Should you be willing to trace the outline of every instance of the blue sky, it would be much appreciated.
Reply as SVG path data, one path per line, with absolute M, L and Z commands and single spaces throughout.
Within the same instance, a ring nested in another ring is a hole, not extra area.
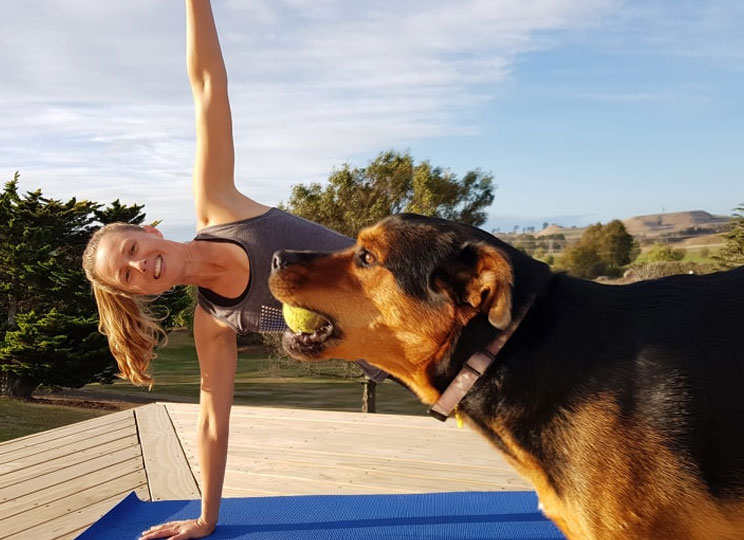
M 213 0 L 230 79 L 236 143 L 236 180 L 242 192 L 269 205 L 287 199 L 291 184 L 322 180 L 345 161 L 361 167 L 383 149 L 400 149 L 461 174 L 474 167 L 492 172 L 498 186 L 485 228 L 539 227 L 545 221 L 574 226 L 640 214 L 700 209 L 725 215 L 744 200 L 744 31 L 744 2 L 737 0 L 686 1 L 556 0 L 387 1 L 297 0 Z M 179 240 L 193 235 L 190 177 L 194 146 L 191 100 L 184 68 L 184 11 L 182 3 L 163 0 L 91 1 L 87 0 L 1 0 L 0 7 L 0 178 L 7 179 L 20 169 L 23 189 L 41 188 L 48 196 L 144 203 L 149 217 L 163 219 L 162 230 Z

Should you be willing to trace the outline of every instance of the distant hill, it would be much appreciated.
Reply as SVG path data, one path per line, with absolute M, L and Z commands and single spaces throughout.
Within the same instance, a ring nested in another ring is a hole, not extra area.
M 732 220 L 727 216 L 715 216 L 705 211 L 696 210 L 692 211 L 656 214 L 632 217 L 622 221 L 629 233 L 635 236 L 643 236 L 650 237 L 659 236 L 666 233 L 679 233 L 685 231 L 692 231 L 696 229 L 708 229 L 712 231 L 719 230 Z
M 702 210 L 643 215 L 627 218 L 622 221 L 629 233 L 636 237 L 648 239 L 658 238 L 663 236 L 668 237 L 693 236 L 714 233 L 722 231 L 732 218 L 728 216 L 717 216 Z M 551 224 L 546 228 L 536 233 L 535 237 L 540 237 L 557 234 L 564 234 L 568 240 L 580 237 L 585 228 L 565 227 L 555 224 Z
M 542 230 L 538 232 L 533 236 L 537 237 L 550 236 L 550 235 L 563 234 L 565 231 L 567 229 L 556 224 L 550 224 L 549 226 Z

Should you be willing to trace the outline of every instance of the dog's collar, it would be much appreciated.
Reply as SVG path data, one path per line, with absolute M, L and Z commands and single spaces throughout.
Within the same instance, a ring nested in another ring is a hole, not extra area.
M 468 358 L 459 372 L 443 392 L 438 401 L 427 411 L 431 416 L 443 422 L 449 417 L 476 382 L 492 364 L 496 356 L 516 330 L 526 315 L 533 303 L 537 295 L 533 295 L 524 305 L 518 316 L 501 333 L 482 348 L 474 353 Z

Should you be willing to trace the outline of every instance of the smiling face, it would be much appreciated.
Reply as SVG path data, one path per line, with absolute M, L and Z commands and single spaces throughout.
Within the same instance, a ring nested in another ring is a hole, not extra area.
M 275 255 L 274 268 L 269 282 L 272 293 L 283 303 L 312 310 L 324 316 L 331 326 L 316 334 L 286 332 L 282 344 L 292 356 L 301 360 L 336 358 L 351 360 L 364 359 L 403 380 L 426 402 L 437 399 L 426 374 L 426 367 L 445 355 L 465 324 L 480 311 L 487 313 L 493 325 L 499 327 L 508 325 L 511 308 L 511 268 L 505 256 L 493 248 L 468 238 L 459 227 L 440 220 L 395 216 L 362 231 L 355 247 L 329 254 L 316 254 L 304 252 L 281 252 Z
M 178 243 L 165 240 L 157 229 L 150 227 L 144 227 L 140 229 L 128 229 L 112 231 L 104 235 L 99 242 L 95 257 L 95 272 L 106 284 L 115 289 L 135 294 L 152 295 L 163 293 L 178 283 L 180 253 L 177 247 Z

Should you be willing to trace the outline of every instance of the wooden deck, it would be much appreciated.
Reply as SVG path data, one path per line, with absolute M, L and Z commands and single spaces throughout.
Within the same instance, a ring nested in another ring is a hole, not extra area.
M 232 409 L 230 445 L 224 491 L 224 497 L 269 495 L 403 493 L 454 491 L 519 490 L 530 489 L 481 437 L 448 421 L 445 425 L 426 417 L 335 412 L 239 406 Z M 73 539 L 134 489 L 142 500 L 199 498 L 199 470 L 195 441 L 197 405 L 160 403 L 108 415 L 0 444 L 0 540 L 42 540 Z

